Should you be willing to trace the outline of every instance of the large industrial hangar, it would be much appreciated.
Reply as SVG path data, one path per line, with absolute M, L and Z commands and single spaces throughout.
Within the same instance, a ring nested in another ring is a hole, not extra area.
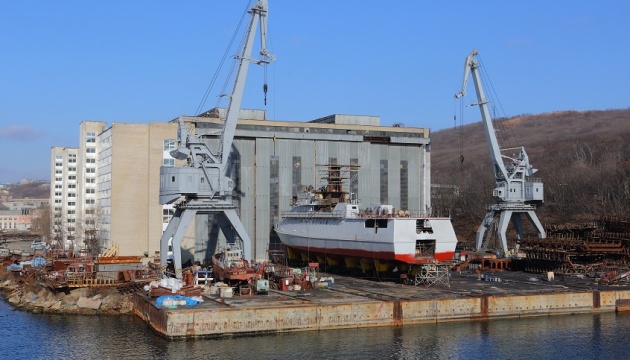
M 239 205 L 241 220 L 252 241 L 252 253 L 244 256 L 257 261 L 269 259 L 268 250 L 275 247 L 276 239 L 272 230 L 282 212 L 290 209 L 292 199 L 302 185 L 315 187 L 322 184 L 317 165 L 338 164 L 358 166 L 358 173 L 348 190 L 356 194 L 362 206 L 379 203 L 392 204 L 395 208 L 417 212 L 430 211 L 430 147 L 429 130 L 425 128 L 390 127 L 380 126 L 380 118 L 372 116 L 334 115 L 308 122 L 269 121 L 263 110 L 241 110 L 229 163 L 231 167 L 231 177 L 236 184 L 233 200 Z M 195 227 L 195 236 L 188 236 L 182 243 L 182 261 L 207 259 L 224 243 L 216 226 L 212 226 L 212 215 L 208 222 L 198 214 Z M 187 127 L 199 134 L 222 128 L 223 109 L 214 109 L 196 117 L 184 117 Z M 196 244 L 189 243 L 194 237 Z

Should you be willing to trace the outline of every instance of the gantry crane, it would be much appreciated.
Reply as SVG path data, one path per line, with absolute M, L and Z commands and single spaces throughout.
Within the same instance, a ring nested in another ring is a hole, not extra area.
M 267 19 L 268 11 L 267 0 L 259 0 L 249 11 L 251 17 L 242 52 L 236 59 L 240 62 L 234 85 L 230 98 L 226 118 L 220 131 L 200 134 L 189 133 L 181 116 L 178 122 L 178 148 L 169 153 L 176 159 L 187 160 L 187 165 L 182 167 L 160 167 L 160 204 L 171 204 L 184 197 L 183 201 L 175 203 L 175 212 L 160 240 L 160 250 L 162 271 L 166 270 L 170 243 L 172 247 L 175 274 L 177 278 L 182 278 L 181 241 L 196 214 L 214 214 L 218 220 L 218 224 L 228 243 L 235 243 L 237 234 L 241 240 L 244 257 L 251 257 L 251 241 L 237 213 L 237 206 L 229 199 L 235 183 L 229 177 L 228 161 L 236 129 L 249 62 L 264 66 L 275 59 L 266 48 Z M 250 58 L 258 23 L 261 31 L 261 59 Z M 206 139 L 219 137 L 217 149 L 211 150 Z
M 475 49 L 466 57 L 463 82 L 461 91 L 455 95 L 456 99 L 465 96 L 469 75 L 472 74 L 480 110 L 494 171 L 496 186 L 492 194 L 497 203 L 487 206 L 487 212 L 477 233 L 476 246 L 477 250 L 482 250 L 485 233 L 489 226 L 497 224 L 496 230 L 501 244 L 498 255 L 506 256 L 510 253 L 507 245 L 506 232 L 508 225 L 511 219 L 519 238 L 523 235 L 521 215 L 525 215 L 536 229 L 540 238 L 545 238 L 546 234 L 535 212 L 536 206 L 544 201 L 542 180 L 530 178 L 537 170 L 532 167 L 524 147 L 500 149 L 488 106 L 480 76 L 478 62 L 476 58 L 479 52 Z

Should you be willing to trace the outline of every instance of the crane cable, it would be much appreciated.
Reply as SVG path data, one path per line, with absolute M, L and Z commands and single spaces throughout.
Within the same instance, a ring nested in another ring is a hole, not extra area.
M 479 67 L 482 80 L 484 84 L 484 88 L 488 90 L 486 95 L 490 103 L 493 104 L 493 115 L 492 117 L 495 128 L 499 130 L 502 135 L 499 140 L 503 142 L 502 147 L 505 148 L 516 148 L 517 138 L 513 128 L 503 121 L 507 119 L 504 109 L 497 95 L 489 75 L 488 74 L 485 66 L 479 54 L 477 57 L 479 63 Z M 496 110 L 498 105 L 498 111 Z
M 459 157 L 460 165 L 460 170 L 463 170 L 464 155 L 464 151 L 463 147 L 464 145 L 463 122 L 464 115 L 463 108 L 464 110 L 463 101 L 463 97 L 459 97 L 459 125 L 457 119 L 457 114 L 455 110 L 455 115 L 453 115 L 454 123 L 454 127 L 457 132 L 459 136 L 459 141 L 460 159 Z
M 459 125 L 460 149 L 460 169 L 463 170 L 464 154 L 464 133 L 463 129 L 464 109 L 463 100 L 464 99 L 460 98 L 460 121 Z
M 267 104 L 267 92 L 268 88 L 267 83 L 267 67 L 269 64 L 264 64 L 264 82 L 263 89 L 265 97 L 265 107 Z M 273 52 L 274 45 L 273 47 L 273 39 L 271 34 L 268 29 L 267 32 L 267 48 L 271 50 L 272 54 Z M 272 70 L 273 82 L 275 85 L 276 83 L 276 73 L 275 69 L 276 63 L 275 61 L 270 64 L 274 67 Z M 275 115 L 271 115 L 271 119 L 275 118 Z M 274 100 L 273 106 L 275 107 L 275 102 Z M 275 109 L 274 107 L 273 111 L 275 114 Z
M 268 66 L 264 65 L 264 81 L 263 86 L 264 100 L 264 104 L 266 107 L 267 103 L 267 94 L 268 90 L 267 77 L 267 67 Z
M 200 114 L 209 96 L 221 70 L 224 64 L 233 45 L 235 39 L 241 27 L 251 5 L 251 0 L 247 5 L 246 11 L 244 11 L 228 45 L 214 74 L 195 112 L 196 115 Z M 224 89 L 226 87 L 224 84 Z

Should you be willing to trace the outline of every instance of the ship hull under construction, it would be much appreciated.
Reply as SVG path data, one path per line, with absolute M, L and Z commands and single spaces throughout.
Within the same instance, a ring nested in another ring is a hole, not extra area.
M 291 216 L 283 218 L 276 226 L 276 232 L 283 244 L 289 248 L 289 258 L 299 258 L 306 261 L 318 260 L 320 264 L 324 260 L 328 265 L 343 265 L 348 268 L 355 267 L 365 270 L 389 271 L 409 265 L 433 263 L 453 259 L 457 239 L 449 218 L 379 217 L 335 218 L 311 213 L 308 217 Z

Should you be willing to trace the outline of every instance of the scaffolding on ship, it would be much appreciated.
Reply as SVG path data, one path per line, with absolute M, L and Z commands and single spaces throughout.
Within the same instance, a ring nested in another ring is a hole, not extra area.
M 422 285 L 428 287 L 435 285 L 444 285 L 450 288 L 450 275 L 449 270 L 451 265 L 447 264 L 438 263 L 434 264 L 429 264 L 421 265 L 417 268 L 415 276 L 413 283 L 414 286 Z

